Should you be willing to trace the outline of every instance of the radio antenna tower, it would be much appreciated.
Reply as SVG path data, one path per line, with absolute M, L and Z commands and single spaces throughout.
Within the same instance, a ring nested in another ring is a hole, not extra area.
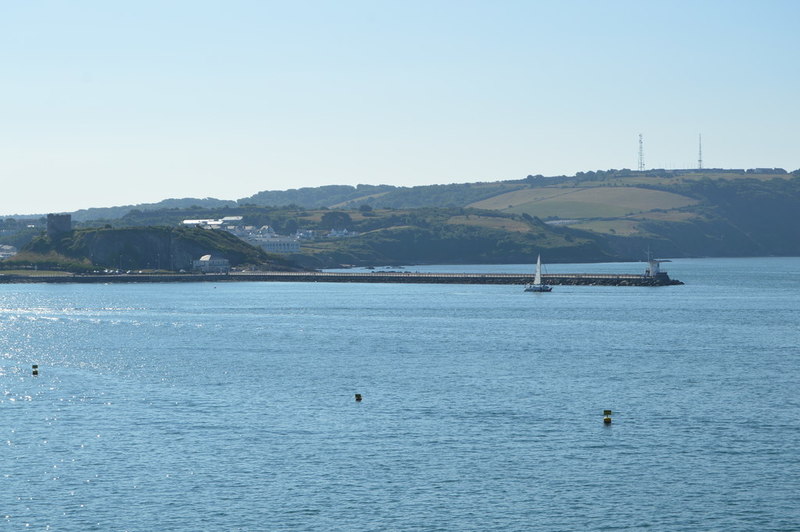
M 638 164 L 638 171 L 644 171 L 645 167 L 644 161 L 643 146 L 643 138 L 642 134 L 639 134 L 639 141 Z
M 698 146 L 698 169 L 703 169 L 702 154 L 702 137 L 700 133 L 698 136 L 699 141 Z

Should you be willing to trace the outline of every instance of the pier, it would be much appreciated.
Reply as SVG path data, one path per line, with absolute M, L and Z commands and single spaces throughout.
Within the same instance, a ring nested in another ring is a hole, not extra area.
M 360 283 L 456 284 L 523 285 L 532 281 L 532 274 L 506 273 L 435 273 L 374 271 L 365 273 L 347 272 L 238 272 L 215 274 L 123 274 L 98 274 L 44 275 L 29 276 L 0 274 L 0 283 L 149 283 L 172 282 L 291 282 Z M 549 285 L 611 286 L 655 286 L 682 285 L 681 281 L 672 279 L 664 272 L 659 272 L 654 275 L 648 274 L 633 274 L 567 273 L 542 275 L 543 282 Z
M 532 281 L 532 274 L 500 273 L 430 273 L 408 272 L 380 272 L 362 273 L 340 272 L 278 273 L 249 273 L 229 274 L 241 278 L 248 277 L 252 280 L 269 281 L 317 282 L 395 283 L 438 284 L 478 284 L 523 285 Z M 542 275 L 543 282 L 552 285 L 590 285 L 613 286 L 660 286 L 682 284 L 682 282 L 671 279 L 665 274 L 655 277 L 633 274 L 575 274 Z

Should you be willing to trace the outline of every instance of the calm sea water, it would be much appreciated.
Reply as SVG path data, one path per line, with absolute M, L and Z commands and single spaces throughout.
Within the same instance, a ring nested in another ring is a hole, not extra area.
M 800 530 L 800 258 L 675 260 L 668 269 L 684 286 L 652 288 L 608 287 L 557 287 L 549 294 L 524 293 L 519 286 L 259 283 L 147 285 L 0 285 L 0 461 L 0 527 L 11 530 L 355 530 L 716 530 L 733 531 Z M 548 265 L 548 271 L 641 271 L 643 264 Z M 450 270 L 525 271 L 527 266 L 450 268 Z M 604 408 L 615 411 L 610 427 L 601 422 Z M 31 376 L 31 364 L 39 364 L 40 376 Z

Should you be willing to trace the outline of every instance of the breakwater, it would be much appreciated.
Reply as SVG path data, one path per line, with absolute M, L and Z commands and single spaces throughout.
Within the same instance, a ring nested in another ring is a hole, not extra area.
M 523 285 L 532 281 L 531 274 L 501 273 L 430 273 L 408 272 L 373 272 L 367 273 L 345 272 L 237 272 L 220 274 L 103 274 L 45 275 L 0 275 L 0 283 L 146 283 L 169 282 L 318 282 L 443 284 L 480 284 Z M 542 276 L 543 282 L 552 285 L 619 286 L 657 286 L 678 285 L 683 284 L 662 272 L 654 276 L 627 274 L 566 274 L 547 274 Z

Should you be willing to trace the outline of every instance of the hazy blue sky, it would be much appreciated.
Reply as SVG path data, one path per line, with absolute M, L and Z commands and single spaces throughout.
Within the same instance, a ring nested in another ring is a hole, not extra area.
M 798 128 L 800 121 L 800 2 L 793 1 L 436 1 L 93 1 L 0 0 L 0 214 L 40 213 L 156 201 L 170 197 L 242 198 L 263 190 L 334 184 L 384 184 L 407 185 L 516 179 L 531 174 L 558 175 L 598 169 L 638 167 L 638 133 L 644 134 L 645 167 L 692 168 L 697 166 L 698 134 L 702 134 L 705 167 L 800 167 Z

